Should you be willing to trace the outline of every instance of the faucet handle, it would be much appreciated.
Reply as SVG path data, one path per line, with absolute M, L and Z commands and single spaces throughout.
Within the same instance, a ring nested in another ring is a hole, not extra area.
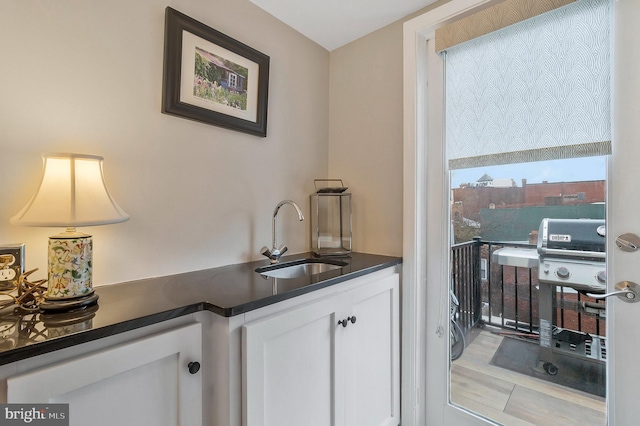
M 276 248 L 270 249 L 265 246 L 260 250 L 261 254 L 267 257 L 271 260 L 271 263 L 277 263 L 282 255 L 288 250 L 287 246 L 283 244 L 280 248 Z

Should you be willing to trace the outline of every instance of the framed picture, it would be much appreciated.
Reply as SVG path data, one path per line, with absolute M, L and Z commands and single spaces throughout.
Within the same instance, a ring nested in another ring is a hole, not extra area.
M 165 37 L 162 112 L 234 130 L 265 137 L 267 126 L 267 104 L 269 69 L 269 57 L 167 6 L 165 18 Z

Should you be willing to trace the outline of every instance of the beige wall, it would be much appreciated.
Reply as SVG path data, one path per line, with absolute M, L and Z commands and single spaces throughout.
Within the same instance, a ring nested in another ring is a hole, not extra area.
M 402 249 L 402 23 L 396 23 L 331 52 L 330 127 L 329 160 L 329 176 L 342 178 L 353 194 L 353 218 L 354 250 L 401 256 Z
M 45 278 L 47 237 L 59 230 L 52 228 L 26 228 L 9 225 L 9 220 L 31 197 L 41 176 L 41 152 L 77 152 L 104 156 L 106 180 L 114 198 L 131 216 L 130 222 L 82 229 L 94 234 L 94 285 L 99 285 L 259 259 L 258 249 L 271 242 L 271 214 L 278 201 L 289 198 L 299 203 L 307 215 L 314 178 L 327 176 L 328 164 L 329 53 L 246 0 L 137 0 L 3 0 L 0 4 L 0 144 L 4 166 L 0 167 L 2 202 L 0 209 L 0 243 L 26 242 L 27 269 L 40 268 L 33 278 Z M 164 9 L 168 5 L 264 53 L 271 57 L 267 138 L 256 137 L 160 113 L 164 23 Z M 280 232 L 292 253 L 309 250 L 309 221 L 297 222 L 292 208 L 284 207 L 280 215 Z
M 8 221 L 32 196 L 41 174 L 41 152 L 78 152 L 105 156 L 106 180 L 115 199 L 131 216 L 130 222 L 82 229 L 94 234 L 95 285 L 99 285 L 260 259 L 259 249 L 271 241 L 271 213 L 279 200 L 292 199 L 300 204 L 308 219 L 298 223 L 292 209 L 284 207 L 279 216 L 279 239 L 287 243 L 291 253 L 309 250 L 309 197 L 316 177 L 342 178 L 353 194 L 354 251 L 402 255 L 402 24 L 416 13 L 330 53 L 246 0 L 175 0 L 168 3 L 157 0 L 100 2 L 96 0 L 3 0 L 0 4 L 0 46 L 4 54 L 0 71 L 0 143 L 5 161 L 1 171 L 3 203 L 0 207 L 0 243 L 26 242 L 27 268 L 41 268 L 34 276 L 44 277 L 46 268 L 46 239 L 58 229 L 15 227 Z M 160 114 L 164 20 L 164 9 L 168 5 L 264 53 L 271 57 L 267 139 Z
M 331 52 L 330 127 L 329 158 L 329 176 L 342 178 L 353 193 L 353 215 L 354 249 L 359 251 L 402 256 L 402 202 L 403 102 L 402 95 L 403 83 L 402 54 L 403 23 L 408 20 L 448 1 L 441 1 L 392 24 Z

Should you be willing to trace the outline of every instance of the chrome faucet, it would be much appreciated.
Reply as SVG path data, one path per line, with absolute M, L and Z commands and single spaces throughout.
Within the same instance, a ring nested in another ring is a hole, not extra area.
M 276 223 L 277 215 L 280 209 L 283 205 L 288 204 L 292 205 L 296 210 L 298 215 L 299 221 L 303 221 L 304 217 L 302 212 L 298 205 L 294 202 L 290 200 L 284 200 L 279 203 L 275 208 L 273 213 L 272 224 L 272 248 L 270 249 L 265 246 L 261 249 L 261 254 L 269 258 L 272 264 L 277 263 L 282 255 L 289 249 L 283 244 L 278 248 L 276 241 L 277 228 Z

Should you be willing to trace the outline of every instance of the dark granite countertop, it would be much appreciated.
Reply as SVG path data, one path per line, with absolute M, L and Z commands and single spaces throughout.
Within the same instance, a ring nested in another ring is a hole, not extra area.
M 124 283 L 95 287 L 100 299 L 97 304 L 74 312 L 66 313 L 27 312 L 15 307 L 0 311 L 0 365 L 6 364 L 72 346 L 128 331 L 199 311 L 207 310 L 226 317 L 234 316 L 402 263 L 401 258 L 352 252 L 348 258 L 338 258 L 348 264 L 339 269 L 301 278 L 283 279 L 267 278 L 255 272 L 256 268 L 269 264 L 264 260 Z M 312 257 L 311 252 L 281 258 L 282 262 Z

